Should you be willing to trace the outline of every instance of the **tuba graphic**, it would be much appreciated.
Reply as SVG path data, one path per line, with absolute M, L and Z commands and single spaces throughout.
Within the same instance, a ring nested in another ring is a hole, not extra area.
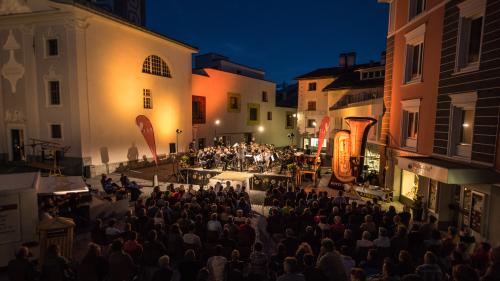
M 357 177 L 361 174 L 363 167 L 363 162 L 366 141 L 370 127 L 374 125 L 377 121 L 376 119 L 368 117 L 348 117 L 344 119 L 350 128 L 350 131 L 346 130 L 342 130 L 337 132 L 334 137 L 334 141 L 332 167 L 333 175 L 337 182 L 346 183 L 355 181 Z

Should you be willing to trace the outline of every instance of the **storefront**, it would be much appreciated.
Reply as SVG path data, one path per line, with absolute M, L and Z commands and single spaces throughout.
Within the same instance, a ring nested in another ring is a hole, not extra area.
M 429 157 L 398 157 L 394 177 L 394 190 L 401 202 L 411 205 L 418 195 L 422 197 L 425 217 L 434 216 L 438 219 L 439 227 L 444 228 L 450 225 L 460 228 L 469 226 L 478 240 L 486 239 L 492 243 L 500 243 L 500 237 L 496 237 L 493 233 L 499 233 L 500 227 L 492 214 L 500 213 L 500 186 L 496 185 L 500 180 L 500 174 L 492 170 Z

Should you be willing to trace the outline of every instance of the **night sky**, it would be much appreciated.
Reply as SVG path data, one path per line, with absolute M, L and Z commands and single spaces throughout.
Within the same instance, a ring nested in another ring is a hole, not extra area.
M 379 60 L 380 52 L 384 50 L 387 27 L 387 4 L 380 4 L 375 0 L 147 0 L 147 28 L 200 48 L 200 53 L 216 52 L 229 57 L 233 61 L 265 70 L 267 79 L 280 83 L 284 81 L 291 82 L 294 77 L 320 67 L 338 66 L 338 53 L 356 50 L 358 63 Z

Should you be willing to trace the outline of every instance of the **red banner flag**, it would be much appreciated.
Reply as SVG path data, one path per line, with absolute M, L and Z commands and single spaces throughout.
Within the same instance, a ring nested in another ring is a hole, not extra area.
M 156 151 L 156 147 L 153 127 L 150 121 L 147 117 L 143 115 L 140 115 L 136 117 L 136 123 L 145 139 L 150 149 L 153 156 L 154 162 L 155 160 L 156 165 L 158 165 L 158 160 Z
M 319 131 L 318 147 L 317 152 L 316 158 L 319 158 L 320 156 L 321 149 L 323 145 L 325 138 L 327 135 L 330 122 L 330 118 L 327 116 L 326 116 L 322 119 Z

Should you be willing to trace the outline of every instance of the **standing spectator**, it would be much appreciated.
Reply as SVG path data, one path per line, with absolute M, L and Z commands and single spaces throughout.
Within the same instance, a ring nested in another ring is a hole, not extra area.
M 263 244 L 257 241 L 254 245 L 254 251 L 250 254 L 249 261 L 249 272 L 248 276 L 250 281 L 258 281 L 267 280 L 268 259 L 267 255 L 263 251 Z
M 479 277 L 477 273 L 473 268 L 468 265 L 462 264 L 453 267 L 452 275 L 454 281 L 479 281 Z M 499 275 L 498 277 L 497 275 L 497 280 L 500 279 Z
M 334 242 L 330 239 L 327 238 L 322 240 L 321 244 L 321 248 L 318 261 L 317 262 L 317 266 L 330 281 L 347 281 L 347 276 L 339 253 L 335 251 L 334 246 Z
M 210 280 L 215 281 L 223 281 L 224 279 L 226 263 L 227 263 L 227 259 L 223 256 L 222 255 L 223 249 L 222 245 L 216 245 L 215 250 L 215 255 L 209 258 L 207 262 L 207 269 L 209 270 L 210 276 Z
M 165 255 L 164 255 L 159 258 L 158 263 L 158 264 L 160 268 L 156 271 L 155 271 L 151 280 L 152 281 L 169 281 L 171 280 L 173 275 L 173 271 L 170 266 L 170 260 L 169 256 Z
M 122 248 L 122 242 L 119 240 L 115 240 L 111 246 L 111 252 L 108 259 L 109 265 L 109 269 L 107 277 L 107 281 L 128 281 L 132 280 L 136 272 L 136 266 L 133 261 L 130 255 L 124 252 Z
M 399 254 L 398 259 L 398 263 L 395 268 L 395 274 L 401 277 L 415 272 L 415 268 L 412 262 L 410 253 L 406 250 L 402 250 Z
M 437 256 L 433 253 L 429 251 L 425 253 L 424 258 L 424 264 L 421 265 L 416 268 L 416 272 L 422 279 L 422 281 L 441 281 L 443 277 L 443 273 L 442 273 L 441 269 L 437 263 Z
M 244 271 L 245 263 L 240 260 L 240 254 L 238 250 L 233 250 L 231 254 L 231 259 L 226 265 L 226 279 L 224 280 L 233 280 L 240 281 L 245 278 L 244 277 L 243 273 Z
M 64 281 L 71 274 L 68 262 L 64 257 L 60 255 L 60 251 L 58 246 L 52 243 L 47 249 L 44 265 L 43 263 L 42 268 L 41 280 L 54 281 Z
M 316 267 L 315 268 L 315 263 L 314 256 L 310 254 L 306 254 L 303 259 L 304 259 L 304 268 L 303 273 L 306 281 L 327 281 L 326 277 L 321 270 Z
M 303 274 L 299 273 L 297 269 L 297 260 L 293 257 L 287 257 L 284 262 L 284 275 L 280 276 L 277 280 L 278 281 L 306 281 L 306 280 Z
M 200 263 L 196 260 L 196 255 L 194 251 L 195 250 L 190 249 L 185 252 L 183 260 L 180 261 L 177 267 L 178 270 L 180 275 L 180 281 L 191 281 L 196 280 L 196 278 L 201 267 Z
M 28 260 L 29 252 L 28 248 L 23 246 L 18 249 L 15 254 L 15 259 L 10 261 L 7 268 L 9 280 L 14 281 L 34 281 L 37 276 L 37 273 L 33 264 Z
M 349 272 L 351 272 L 351 269 L 355 267 L 356 263 L 354 259 L 349 255 L 349 249 L 348 247 L 344 245 L 345 246 L 341 246 L 341 252 L 340 250 L 342 262 L 346 273 Z
M 87 252 L 80 264 L 77 271 L 77 281 L 102 281 L 106 276 L 108 269 L 108 263 L 106 259 L 101 256 L 101 249 L 97 244 L 93 243 L 89 243 Z
M 488 268 L 485 274 L 485 275 L 482 276 L 481 281 L 497 281 L 500 276 L 500 246 L 492 249 L 491 248 L 490 255 L 491 264 Z

